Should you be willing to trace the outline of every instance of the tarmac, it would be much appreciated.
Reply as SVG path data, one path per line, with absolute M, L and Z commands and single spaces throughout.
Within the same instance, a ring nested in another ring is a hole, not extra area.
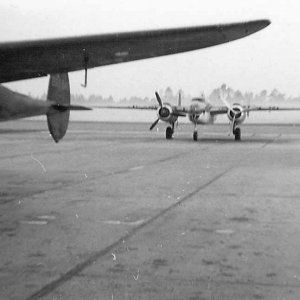
M 199 127 L 199 140 L 195 143 L 192 139 L 193 126 L 187 125 L 179 126 L 173 140 L 165 140 L 165 126 L 161 124 L 158 131 L 149 132 L 149 124 L 131 123 L 70 122 L 69 129 L 64 139 L 57 145 L 51 140 L 44 121 L 14 121 L 0 124 L 0 235 L 0 299 L 210 299 L 300 299 L 300 126 L 254 125 L 242 126 L 242 142 L 236 142 L 232 136 L 228 136 L 228 125 L 208 126 Z

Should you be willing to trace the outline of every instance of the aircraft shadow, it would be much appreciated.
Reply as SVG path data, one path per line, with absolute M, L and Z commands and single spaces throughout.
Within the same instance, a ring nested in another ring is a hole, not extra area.
M 245 138 L 239 141 L 235 141 L 234 138 L 198 138 L 197 142 L 192 140 L 193 139 L 187 140 L 180 139 L 181 143 L 182 142 L 186 142 L 189 141 L 190 143 L 211 144 L 261 144 L 270 143 L 274 142 L 278 144 L 285 144 L 289 142 L 290 142 L 290 140 L 282 137 L 280 139 L 269 137 L 268 138 L 264 137 L 260 138 L 254 137 L 248 137 L 250 138 Z M 179 141 L 179 139 L 176 139 L 176 141 Z
M 36 132 L 40 132 L 44 130 L 38 129 L 0 129 L 0 134 L 14 134 L 25 133 Z

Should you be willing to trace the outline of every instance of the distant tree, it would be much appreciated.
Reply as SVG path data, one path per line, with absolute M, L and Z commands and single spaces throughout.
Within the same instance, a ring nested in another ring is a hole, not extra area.
M 114 100 L 111 94 L 108 98 L 104 98 L 104 100 L 106 103 L 113 104 L 114 102 Z
M 281 93 L 275 88 L 276 89 L 273 89 L 269 96 L 270 100 L 274 102 L 281 102 L 285 100 L 285 95 Z
M 219 89 L 222 91 L 226 92 L 227 90 L 227 86 L 224 82 Z
M 245 92 L 244 97 L 244 105 L 251 105 L 253 102 L 254 97 L 253 92 Z
M 85 95 L 79 94 L 72 94 L 71 97 L 71 103 L 83 103 L 87 101 L 85 97 L 83 96 Z
M 174 98 L 174 95 L 172 89 L 169 87 L 167 87 L 165 91 L 164 96 L 165 101 L 169 102 L 173 102 Z
M 262 90 L 258 95 L 255 95 L 254 100 L 254 101 L 256 104 L 260 104 L 267 101 L 267 92 L 266 90 Z
M 245 102 L 244 101 L 244 97 L 242 93 L 240 93 L 242 92 L 238 90 L 233 93 L 233 98 L 234 102 L 241 103 Z

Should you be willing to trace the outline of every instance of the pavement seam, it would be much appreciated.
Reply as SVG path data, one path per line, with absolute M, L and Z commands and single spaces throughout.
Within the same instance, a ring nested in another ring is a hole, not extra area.
M 156 215 L 133 229 L 125 235 L 121 237 L 113 243 L 105 248 L 101 250 L 97 251 L 90 255 L 87 259 L 80 263 L 76 265 L 57 279 L 47 284 L 39 290 L 27 298 L 25 299 L 30 300 L 38 299 L 47 295 L 48 295 L 68 281 L 70 280 L 102 257 L 109 253 L 113 249 L 124 241 L 129 239 L 132 237 L 145 227 L 158 219 L 163 216 L 170 211 L 179 206 L 183 203 L 186 202 L 202 190 L 209 186 L 226 174 L 233 170 L 236 166 L 236 163 L 210 180 L 188 194 L 176 202 L 161 211 Z M 186 153 L 187 152 L 183 152 L 172 156 L 168 158 L 157 160 L 156 163 L 162 163 L 169 160 L 176 158 Z M 130 172 L 130 168 L 114 173 L 110 173 L 103 176 L 104 177 L 108 177 L 114 175 L 122 174 Z M 268 145 L 271 142 L 268 142 L 259 149 L 255 149 L 258 151 Z M 281 136 L 280 134 L 271 141 L 272 143 Z M 149 166 L 151 163 L 149 161 Z
M 134 228 L 129 232 L 110 245 L 103 249 L 92 254 L 84 261 L 76 265 L 57 279 L 47 284 L 39 290 L 27 298 L 27 300 L 31 300 L 38 299 L 47 295 L 48 295 L 66 282 L 70 280 L 99 259 L 107 254 L 117 246 L 123 242 L 123 240 L 128 240 L 145 227 L 158 219 L 173 209 L 179 206 L 210 185 L 232 170 L 235 166 L 231 166 L 231 167 L 220 173 L 216 176 L 196 189 L 189 193 L 181 199 L 159 212 L 158 214 L 142 223 L 142 224 Z
M 31 193 L 24 196 L 17 197 L 6 201 L 5 203 L 0 203 L 0 205 L 8 203 L 19 200 L 23 200 L 27 198 L 46 193 L 50 191 L 62 190 L 62 186 L 57 186 L 59 187 L 48 188 L 50 189 L 36 191 L 35 193 Z M 98 173 L 93 173 L 93 175 L 89 177 L 91 180 L 96 179 L 101 179 L 116 175 L 120 175 L 128 173 L 132 171 L 132 167 L 128 167 L 128 168 L 113 172 L 107 173 L 99 176 L 95 175 Z M 151 161 L 146 164 L 143 165 L 145 166 L 151 166 L 169 161 L 170 160 L 175 159 L 181 156 L 182 155 L 189 153 L 187 152 L 182 152 L 175 155 L 164 158 L 159 159 L 155 161 Z M 76 185 L 84 184 L 85 182 L 79 181 L 81 182 L 75 182 L 71 181 L 73 182 L 67 183 L 63 186 L 67 188 Z
M 31 154 L 36 155 L 42 154 L 40 155 L 49 154 L 61 154 L 61 153 L 65 154 L 61 149 L 57 150 L 56 151 L 52 149 L 53 150 L 33 152 L 34 151 L 21 154 L 17 154 L 5 156 L 1 156 L 0 159 L 1 160 L 11 159 L 24 157 L 25 158 L 30 158 L 30 156 Z M 76 147 L 78 148 L 66 149 L 69 150 L 75 151 L 79 150 L 83 150 L 86 148 L 82 147 Z
M 276 136 L 271 140 L 265 143 L 261 146 L 261 150 L 262 149 L 273 143 L 281 137 L 281 134 L 279 134 Z
M 237 285 L 249 286 L 253 287 L 257 286 L 264 287 L 286 288 L 296 288 L 296 289 L 300 288 L 300 284 L 287 283 L 283 282 L 283 283 L 279 282 L 275 283 L 267 282 L 259 281 L 261 282 L 253 281 L 248 281 L 238 280 L 234 281 L 226 280 L 213 280 L 210 278 L 196 278 L 198 279 L 184 280 L 186 281 L 190 281 L 196 283 L 202 283 L 206 284 L 209 283 L 216 284 Z M 78 274 L 75 276 L 80 277 L 89 278 L 95 280 L 104 278 L 103 277 L 103 275 L 91 274 Z M 182 278 L 172 278 L 171 280 L 175 281 L 179 281 L 182 284 L 183 281 Z

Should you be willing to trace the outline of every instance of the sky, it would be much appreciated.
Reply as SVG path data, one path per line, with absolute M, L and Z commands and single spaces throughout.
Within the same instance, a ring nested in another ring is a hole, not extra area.
M 70 73 L 71 92 L 88 96 L 92 94 L 111 95 L 116 99 L 133 96 L 146 97 L 154 97 L 154 91 L 170 86 L 175 92 L 180 88 L 196 97 L 202 92 L 208 94 L 223 83 L 243 92 L 250 91 L 257 93 L 264 89 L 270 91 L 275 88 L 288 95 L 300 96 L 300 20 L 299 16 L 300 0 L 231 0 L 223 1 L 211 0 L 207 1 L 195 0 L 175 1 L 153 0 L 149 1 L 137 0 L 93 0 L 74 0 L 70 1 L 60 0 L 43 1 L 27 0 L 0 0 L 0 42 L 93 34 L 165 28 L 226 23 L 270 18 L 272 24 L 264 30 L 243 39 L 222 45 L 186 53 L 97 68 L 88 71 L 88 88 L 80 87 L 84 79 L 84 71 Z M 48 78 L 39 78 L 4 84 L 9 88 L 26 94 L 39 95 L 47 91 Z

